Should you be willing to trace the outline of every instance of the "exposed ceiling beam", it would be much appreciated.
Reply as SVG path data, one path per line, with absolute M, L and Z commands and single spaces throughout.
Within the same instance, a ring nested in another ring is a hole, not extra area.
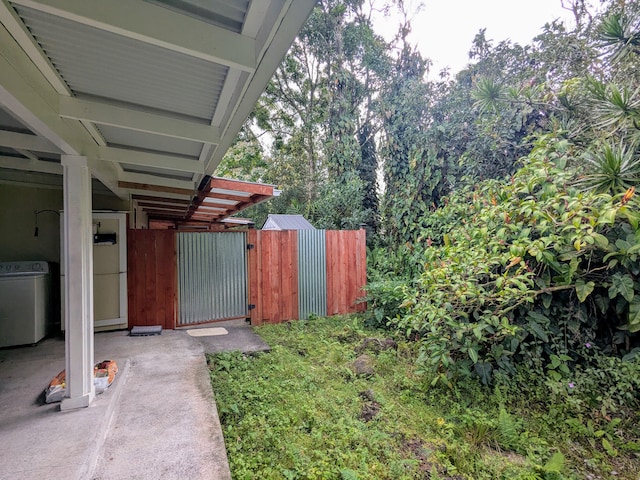
M 31 171 L 43 173 L 62 175 L 63 171 L 62 165 L 58 163 L 29 159 L 22 159 L 14 157 L 4 156 L 0 155 L 0 168 L 4 168 L 18 170 Z
M 40 160 L 36 155 L 26 150 L 19 149 L 15 149 L 16 153 L 17 152 L 21 155 L 31 160 L 38 161 Z
M 214 114 L 212 118 L 211 124 L 215 126 L 221 125 L 228 110 L 229 105 L 232 99 L 233 94 L 238 86 L 240 79 L 240 71 L 233 69 L 228 71 L 223 87 L 218 100 Z
M 228 208 L 233 207 L 238 203 L 236 202 L 226 203 L 218 201 L 211 201 L 208 197 L 206 200 L 201 203 L 199 207 L 215 207 Z
M 197 206 L 197 210 L 199 213 L 220 212 L 224 212 L 228 210 L 230 208 L 216 207 L 206 207 L 202 205 Z M 236 206 L 231 207 L 232 208 Z
M 0 146 L 16 149 L 30 150 L 40 152 L 59 154 L 63 153 L 59 148 L 54 145 L 48 140 L 39 136 L 0 130 Z
M 149 215 L 149 216 L 180 219 L 185 219 L 185 213 L 178 213 L 170 212 L 163 210 L 158 210 L 143 208 L 143 211 Z
M 174 118 L 110 104 L 103 102 L 60 96 L 59 101 L 59 112 L 61 117 L 85 121 L 164 136 L 206 143 L 215 144 L 220 143 L 220 129 L 209 125 L 190 121 L 178 118 Z
M 13 3 L 21 5 L 84 24 L 106 31 L 212 62 L 251 72 L 256 68 L 256 43 L 254 39 L 202 21 L 141 0 L 42 0 L 12 0 Z
M 135 194 L 132 199 L 141 202 L 152 202 L 162 204 L 170 204 L 188 206 L 191 201 L 182 199 L 171 198 L 159 197 L 147 195 L 141 195 Z
M 183 157 L 152 153 L 138 151 L 119 148 L 100 146 L 98 149 L 98 158 L 101 160 L 117 162 L 133 165 L 152 167 L 175 171 L 195 173 L 203 173 L 203 165 L 196 160 L 191 160 Z
M 187 206 L 182 206 L 166 204 L 155 203 L 143 202 L 138 202 L 139 206 L 144 209 L 159 209 L 163 210 L 172 211 L 186 212 Z
M 229 194 L 215 193 L 208 193 L 205 197 L 212 198 L 231 200 L 237 202 L 243 202 L 247 201 L 250 197 Z
M 194 195 L 195 190 L 194 188 L 190 189 L 184 188 L 150 184 L 143 182 L 120 181 L 118 184 L 120 188 L 129 190 L 151 192 L 170 193 L 180 195 L 188 196 L 190 197 Z M 175 183 L 187 183 L 185 182 L 172 182 Z

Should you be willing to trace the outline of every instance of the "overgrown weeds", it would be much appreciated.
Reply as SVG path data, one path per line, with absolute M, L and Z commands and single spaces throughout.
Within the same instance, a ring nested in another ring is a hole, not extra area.
M 367 327 L 361 318 L 341 317 L 259 327 L 257 331 L 272 347 L 272 352 L 250 357 L 237 353 L 224 353 L 209 357 L 211 376 L 234 479 L 485 479 L 636 479 L 640 474 L 640 434 L 635 411 L 606 412 L 595 417 L 588 404 L 572 404 L 563 397 L 552 398 L 537 382 L 528 382 L 527 373 L 519 372 L 515 377 L 497 376 L 491 388 L 472 378 L 450 387 L 436 383 L 428 373 L 418 373 L 416 344 Z M 354 371 L 353 361 L 363 354 L 370 359 L 374 374 L 362 375 Z

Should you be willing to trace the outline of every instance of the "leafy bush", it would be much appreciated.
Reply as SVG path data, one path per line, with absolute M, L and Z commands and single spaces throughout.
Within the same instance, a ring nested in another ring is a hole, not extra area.
M 523 364 L 553 380 L 568 379 L 574 366 L 585 362 L 585 345 L 597 345 L 605 355 L 628 353 L 638 340 L 636 332 L 640 331 L 640 262 L 639 202 L 631 189 L 623 194 L 586 192 L 575 187 L 576 172 L 566 166 L 572 158 L 570 144 L 551 136 L 541 138 L 521 169 L 508 181 L 489 181 L 451 195 L 446 206 L 434 212 L 414 249 L 420 250 L 423 270 L 414 284 L 406 283 L 403 288 L 403 300 L 390 323 L 409 337 L 420 337 L 422 352 L 419 361 L 441 374 L 437 379 L 448 382 L 454 377 L 475 372 L 484 383 L 489 383 L 494 372 L 515 373 L 517 364 Z

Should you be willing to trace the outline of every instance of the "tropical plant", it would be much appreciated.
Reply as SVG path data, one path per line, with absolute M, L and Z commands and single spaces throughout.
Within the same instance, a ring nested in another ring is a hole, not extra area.
M 432 228 L 423 229 L 419 242 L 424 270 L 416 281 L 405 285 L 401 312 L 388 322 L 409 337 L 421 339 L 423 363 L 441 374 L 440 379 L 447 382 L 456 376 L 475 372 L 484 382 L 489 383 L 494 370 L 515 375 L 517 365 L 527 364 L 530 368 L 561 379 L 569 374 L 569 365 L 580 361 L 585 342 L 596 344 L 605 352 L 628 352 L 637 341 L 636 332 L 640 331 L 640 291 L 638 255 L 640 251 L 639 203 L 633 193 L 619 194 L 584 192 L 572 187 L 573 171 L 566 167 L 571 153 L 569 143 L 546 135 L 541 139 L 521 170 L 508 181 L 488 181 L 452 195 L 447 205 L 432 213 Z
M 592 147 L 596 152 L 586 151 L 583 156 L 587 173 L 579 178 L 575 185 L 582 188 L 592 189 L 598 192 L 605 192 L 620 193 L 636 186 L 640 181 L 640 155 L 624 144 L 614 145 L 605 142 L 600 148 Z

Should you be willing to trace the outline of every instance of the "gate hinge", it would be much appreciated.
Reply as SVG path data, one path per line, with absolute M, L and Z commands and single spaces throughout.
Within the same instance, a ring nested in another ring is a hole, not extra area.
M 247 250 L 251 250 L 251 249 L 255 248 L 255 245 L 250 243 L 248 244 L 247 245 Z
M 249 311 L 255 309 L 256 307 L 256 305 L 254 304 L 250 304 L 249 303 L 248 308 Z

